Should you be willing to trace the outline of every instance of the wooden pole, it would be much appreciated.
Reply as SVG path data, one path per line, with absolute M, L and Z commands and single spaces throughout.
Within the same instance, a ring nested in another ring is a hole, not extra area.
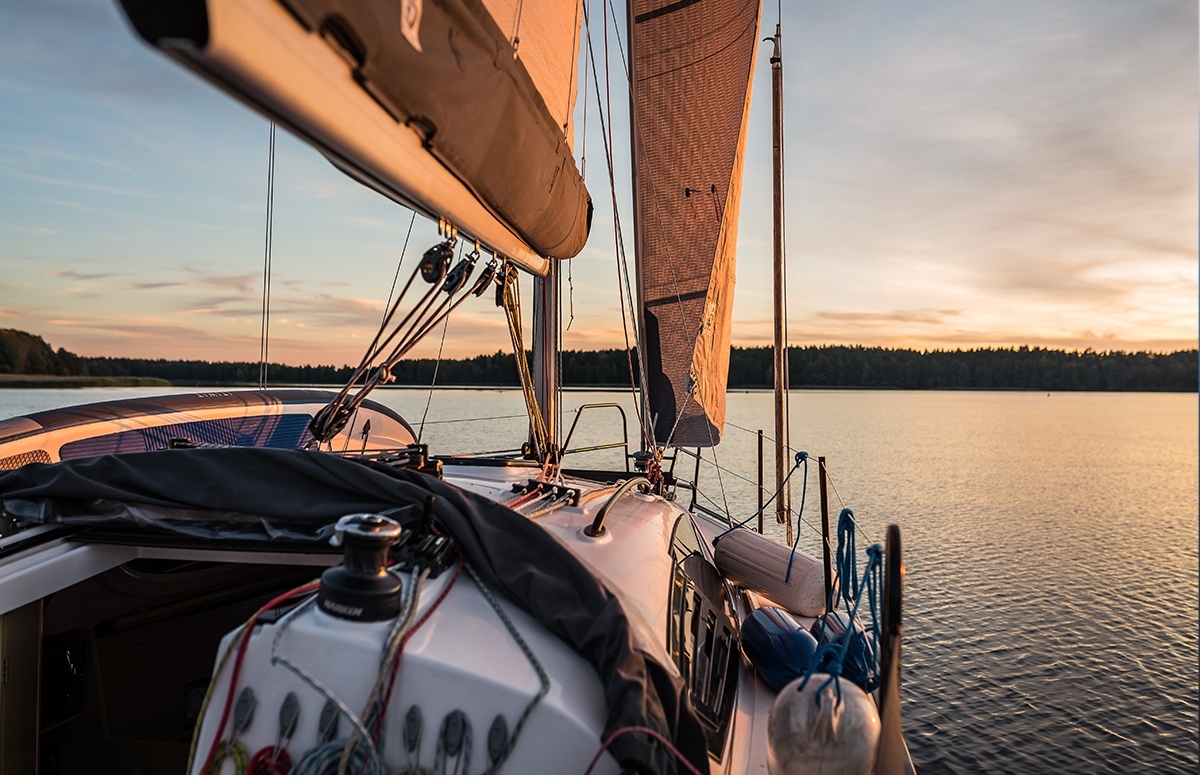
M 772 72 L 773 166 L 773 200 L 774 210 L 773 233 L 774 386 L 775 404 L 775 482 L 778 492 L 775 511 L 777 522 L 786 525 L 786 540 L 789 545 L 793 543 L 793 536 L 790 505 L 790 491 L 785 482 L 788 471 L 788 354 L 787 350 L 784 239 L 783 118 L 783 81 L 781 47 L 781 27 L 778 23 L 773 39 L 774 51 L 770 60 Z
M 758 488 L 758 533 L 764 534 L 764 519 L 763 515 L 764 503 L 764 464 L 763 429 L 757 430 L 758 456 L 757 460 L 758 464 L 757 471 L 758 477 L 757 482 Z
M 823 455 L 818 460 L 818 475 L 822 529 L 823 556 L 825 591 L 825 597 L 828 607 L 832 609 L 831 600 L 833 584 L 830 536 L 829 511 L 826 465 L 826 459 Z

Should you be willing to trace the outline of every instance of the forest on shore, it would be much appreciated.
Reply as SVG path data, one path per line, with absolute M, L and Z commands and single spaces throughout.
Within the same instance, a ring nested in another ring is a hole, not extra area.
M 789 348 L 789 377 L 793 388 L 927 389 L 991 389 L 1057 391 L 1198 391 L 1198 362 L 1196 349 L 1168 353 L 1071 351 L 1029 347 L 923 351 L 874 347 L 830 345 Z M 79 356 L 62 348 L 55 350 L 39 336 L 11 329 L 0 329 L 0 375 L 43 375 L 80 380 L 154 380 L 182 386 L 257 385 L 259 370 L 258 362 L 220 362 Z M 499 352 L 465 359 L 416 359 L 403 361 L 392 371 L 398 385 L 429 385 L 435 380 L 439 386 L 490 387 L 519 385 L 514 354 Z M 629 356 L 624 350 L 566 351 L 561 354 L 562 381 L 567 387 L 620 387 L 630 385 Z M 728 384 L 730 390 L 772 387 L 772 348 L 732 348 Z M 270 384 L 343 384 L 354 370 L 349 366 L 293 366 L 271 363 L 267 372 Z M 0 385 L 12 383 L 12 378 L 0 380 Z M 636 353 L 632 359 L 636 375 Z

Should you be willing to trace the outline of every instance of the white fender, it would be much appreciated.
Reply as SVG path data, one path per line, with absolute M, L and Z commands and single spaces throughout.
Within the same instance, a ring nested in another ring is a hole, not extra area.
M 801 616 L 816 617 L 825 612 L 824 574 L 822 561 L 797 550 L 792 560 L 792 549 L 748 529 L 737 529 L 719 538 L 715 548 L 715 563 L 723 576 L 767 597 L 775 604 Z M 790 560 L 792 564 L 790 578 L 787 573 Z
M 841 690 L 841 702 L 834 684 L 826 685 L 831 676 L 819 673 L 811 676 L 803 690 L 798 689 L 803 679 L 796 679 L 781 690 L 772 707 L 768 724 L 768 771 L 770 775 L 868 775 L 873 771 L 881 726 L 878 710 L 873 700 L 849 680 L 836 678 Z M 819 693 L 820 705 L 816 701 Z

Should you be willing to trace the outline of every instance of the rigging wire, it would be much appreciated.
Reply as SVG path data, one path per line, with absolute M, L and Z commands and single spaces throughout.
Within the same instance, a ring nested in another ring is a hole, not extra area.
M 519 33 L 522 17 L 524 0 L 517 0 L 513 37 L 511 41 L 514 50 L 512 58 L 516 59 L 520 43 Z
M 578 62 L 575 67 L 570 70 L 567 92 L 567 103 L 564 113 L 563 129 L 565 133 L 568 129 L 572 118 L 571 114 L 573 107 L 572 98 L 574 94 L 575 80 L 578 68 Z M 581 8 L 585 0 L 578 0 L 575 4 L 575 11 L 571 51 L 578 53 Z M 584 99 L 585 115 L 586 113 L 586 90 Z M 585 176 L 581 172 L 581 177 Z
M 590 27 L 590 2 L 584 6 L 587 52 L 596 86 L 596 96 L 598 115 L 601 126 L 601 135 L 607 166 L 614 221 L 614 237 L 618 268 L 618 286 L 622 323 L 630 382 L 635 412 L 643 438 L 653 447 L 655 443 L 652 425 L 648 426 L 645 419 L 642 402 L 638 399 L 632 356 L 629 334 L 630 318 L 625 306 L 626 295 L 629 291 L 630 311 L 633 307 L 634 301 L 628 277 L 628 264 L 625 252 L 617 199 L 612 149 L 600 97 L 599 81 Z M 646 376 L 643 348 L 638 348 L 640 379 L 644 387 Z M 626 284 L 621 283 L 622 273 Z M 637 332 L 635 321 L 635 337 Z
M 573 285 L 573 258 L 567 259 L 568 269 L 567 275 L 569 290 L 568 298 L 569 302 L 569 318 L 565 330 L 569 331 L 574 320 L 574 315 L 573 294 L 574 290 Z
M 537 455 L 541 457 L 548 448 L 548 434 L 542 414 L 539 408 L 532 375 L 526 353 L 523 335 L 519 279 L 515 269 L 510 266 L 504 266 L 499 271 L 502 287 L 500 293 L 502 305 L 505 311 L 519 377 L 529 420 L 530 437 Z
M 409 243 L 415 222 L 416 212 L 417 211 L 413 210 L 410 222 L 397 264 L 396 269 L 387 300 L 384 307 L 384 317 L 380 324 L 385 326 L 389 308 L 391 305 L 403 260 Z
M 444 322 L 437 356 L 431 381 L 426 405 L 423 412 L 416 441 L 419 445 L 421 443 L 428 413 L 432 400 L 438 372 L 440 368 L 440 364 L 443 357 L 444 347 L 448 329 L 449 317 L 447 316 Z M 460 244 L 459 258 L 461 261 L 462 247 Z M 399 271 L 399 264 L 397 270 L 397 275 Z M 415 220 L 415 210 L 413 214 Z M 402 251 L 401 261 L 403 256 Z
M 270 304 L 270 295 L 272 260 L 274 175 L 275 167 L 276 125 L 271 121 L 270 126 L 269 155 L 267 183 L 265 237 L 264 242 L 263 292 L 261 308 L 259 388 L 265 390 L 268 373 Z
M 459 260 L 452 268 L 456 239 L 452 232 L 450 237 L 427 251 L 389 309 L 358 367 L 331 402 L 315 415 L 309 425 L 312 436 L 311 446 L 327 442 L 341 431 L 369 392 L 379 385 L 392 381 L 391 368 L 420 341 L 445 320 L 468 298 L 480 296 L 496 278 L 496 269 L 503 269 L 500 257 L 493 255 L 493 259 L 473 282 L 471 276 L 480 256 L 478 243 L 475 251 Z M 430 284 L 424 294 L 392 329 L 390 334 L 384 337 L 406 294 L 419 275 Z M 349 399 L 350 392 L 360 379 L 364 380 L 354 397 Z M 516 272 L 510 268 L 506 272 Z
M 443 351 L 449 322 L 448 316 L 443 324 L 443 329 L 437 357 L 431 381 L 426 405 L 423 412 L 416 441 L 419 445 L 422 442 L 423 432 L 434 391 L 438 372 L 443 355 Z

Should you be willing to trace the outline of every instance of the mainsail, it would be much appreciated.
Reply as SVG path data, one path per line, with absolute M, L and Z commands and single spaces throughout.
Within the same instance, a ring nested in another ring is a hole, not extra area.
M 580 23 L 579 0 L 120 0 L 132 24 L 143 38 L 309 142 L 353 178 L 436 219 L 446 219 L 462 232 L 541 275 L 547 271 L 547 258 L 568 258 L 580 252 L 587 238 L 591 202 L 573 158 L 571 122 L 575 99 Z
M 630 0 L 636 238 L 643 355 L 647 404 L 657 445 L 712 446 L 719 442 L 724 421 L 739 207 L 752 78 L 758 42 L 760 0 Z

